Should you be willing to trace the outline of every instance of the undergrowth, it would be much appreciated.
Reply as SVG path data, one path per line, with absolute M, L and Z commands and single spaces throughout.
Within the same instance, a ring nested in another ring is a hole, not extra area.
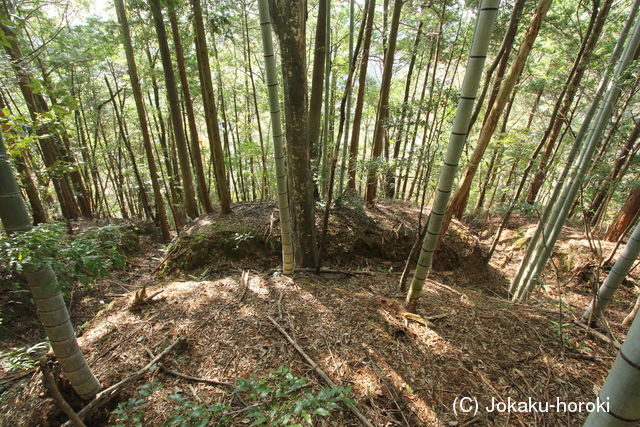
M 0 237 L 0 283 L 8 284 L 13 292 L 25 291 L 20 275 L 25 267 L 36 268 L 49 263 L 55 271 L 62 292 L 77 282 L 87 284 L 96 278 L 107 276 L 109 270 L 115 268 L 123 268 L 125 264 L 124 256 L 119 248 L 125 232 L 124 227 L 116 225 L 109 225 L 101 227 L 90 227 L 75 235 L 67 234 L 65 225 L 61 223 L 40 224 L 27 232 Z
M 235 389 L 230 393 L 228 401 L 208 404 L 191 401 L 180 392 L 168 393 L 166 396 L 171 403 L 170 415 L 164 422 L 164 426 L 203 426 L 212 425 L 221 426 L 244 425 L 292 425 L 296 426 L 311 425 L 320 417 L 327 417 L 342 404 L 350 407 L 355 403 L 349 397 L 350 387 L 326 387 L 314 393 L 307 378 L 294 376 L 287 368 L 279 367 L 264 378 L 253 376 L 248 379 L 238 379 Z M 156 393 L 162 393 L 162 386 L 155 381 L 138 387 L 136 395 L 119 404 L 111 413 L 116 426 L 146 426 L 145 419 L 149 398 Z

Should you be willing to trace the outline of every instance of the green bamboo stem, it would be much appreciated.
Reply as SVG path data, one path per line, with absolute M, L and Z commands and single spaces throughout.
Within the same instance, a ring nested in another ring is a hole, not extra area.
M 623 32 L 611 60 L 615 65 L 613 76 L 609 81 L 608 74 L 603 78 L 603 82 L 599 87 L 607 86 L 607 92 L 601 104 L 598 96 L 594 100 L 589 113 L 594 112 L 594 106 L 599 105 L 598 113 L 594 121 L 587 117 L 582 125 L 576 142 L 586 139 L 570 179 L 564 187 L 560 197 L 549 199 L 556 202 L 550 202 L 547 208 L 552 207 L 548 219 L 540 223 L 539 228 L 544 230 L 541 237 L 537 230 L 536 234 L 537 240 L 531 242 L 529 246 L 534 248 L 528 263 L 520 265 L 524 270 L 524 274 L 519 273 L 513 283 L 511 289 L 514 294 L 514 300 L 522 301 L 526 299 L 537 282 L 539 276 L 547 264 L 565 221 L 585 175 L 589 167 L 594 153 L 601 139 L 602 134 L 610 118 L 615 104 L 621 92 L 621 88 L 619 84 L 620 78 L 632 61 L 640 43 L 640 19 L 635 24 L 631 35 L 621 55 L 617 58 L 626 37 Z M 633 13 L 628 22 L 633 22 Z
M 294 262 L 290 213 L 287 180 L 287 175 L 283 145 L 283 137 L 281 111 L 279 99 L 278 83 L 272 33 L 268 0 L 258 0 L 258 5 L 260 17 L 262 38 L 265 62 L 266 78 L 271 116 L 271 120 L 276 170 L 278 195 L 278 204 L 280 217 L 283 264 L 283 274 L 292 274 L 294 267 Z
M 94 397 L 101 387 L 85 360 L 77 341 L 67 308 L 63 298 L 59 291 L 56 275 L 49 264 L 39 265 L 25 265 L 23 272 L 26 278 L 37 309 L 38 316 L 42 324 L 53 351 L 62 368 L 64 374 L 80 397 L 88 400 Z M 26 232 L 32 229 L 30 217 L 23 201 L 9 162 L 8 156 L 0 132 L 0 218 L 7 234 Z
M 602 403 L 601 407 L 591 412 L 585 422 L 584 427 L 610 427 L 637 426 L 640 421 L 640 316 L 636 316 L 631 326 L 626 339 L 606 379 L 595 405 Z
M 452 189 L 458 165 L 467 137 L 467 131 L 479 84 L 482 74 L 488 48 L 500 0 L 482 0 L 475 30 L 473 42 L 465 73 L 447 150 L 443 166 L 441 170 L 437 192 L 431 211 L 419 258 L 406 300 L 405 304 L 408 311 L 415 311 L 417 302 L 421 295 L 424 283 L 432 267 L 433 257 L 440 232 L 442 228 L 445 213 Z
M 621 254 L 599 289 L 596 297 L 583 314 L 582 318 L 582 322 L 589 325 L 593 324 L 600 316 L 611 300 L 615 292 L 631 269 L 633 264 L 640 254 L 640 222 L 639 222 L 624 248 Z

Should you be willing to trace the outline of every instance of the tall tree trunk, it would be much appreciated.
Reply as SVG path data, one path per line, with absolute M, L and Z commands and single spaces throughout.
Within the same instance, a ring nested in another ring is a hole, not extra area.
M 251 85 L 251 96 L 253 103 L 253 108 L 256 118 L 257 127 L 260 147 L 260 156 L 262 172 L 261 195 L 261 199 L 267 198 L 269 194 L 269 177 L 266 158 L 266 152 L 260 115 L 258 104 L 255 80 L 252 69 L 252 57 L 248 19 L 247 6 L 245 3 L 244 8 L 244 28 L 245 50 L 245 60 L 247 65 L 246 69 Z
M 319 0 L 318 5 L 318 11 L 315 36 L 313 62 L 311 87 L 309 103 L 309 142 L 311 149 L 312 160 L 318 162 L 320 153 L 319 146 L 319 140 L 321 123 L 325 70 L 325 64 L 328 60 L 327 47 L 328 34 L 327 27 L 328 18 L 327 14 L 330 0 Z
M 557 113 L 552 115 L 551 121 L 549 126 L 543 137 L 548 142 L 544 151 L 543 151 L 539 161 L 538 170 L 534 176 L 528 193 L 526 199 L 527 203 L 533 204 L 544 181 L 546 171 L 548 167 L 548 161 L 558 141 L 558 137 L 563 126 L 566 122 L 568 115 L 581 81 L 590 62 L 596 44 L 599 39 L 607 17 L 612 4 L 612 0 L 604 0 L 602 7 L 597 14 L 593 14 L 594 18 L 588 34 L 583 42 L 578 56 L 569 77 L 563 97 L 559 97 L 558 102 L 562 102 L 562 106 Z
M 591 219 L 591 225 L 594 226 L 598 221 L 602 214 L 601 208 L 604 204 L 604 202 L 609 191 L 619 181 L 618 179 L 621 175 L 620 173 L 623 167 L 630 155 L 634 146 L 640 135 L 640 120 L 636 122 L 634 129 L 626 140 L 624 145 L 617 156 L 616 156 L 614 164 L 592 201 L 587 212 L 587 217 Z
M 214 212 L 206 182 L 199 139 L 192 98 L 188 80 L 185 61 L 184 54 L 178 21 L 176 14 L 175 5 L 173 1 L 167 2 L 171 29 L 175 48 L 176 60 L 184 102 L 184 104 L 191 141 L 192 162 L 194 166 L 199 198 L 205 212 L 209 213 Z
M 525 5 L 525 0 L 516 0 L 512 10 L 507 30 L 504 36 L 499 50 L 493 62 L 487 69 L 483 86 L 481 93 L 476 102 L 469 126 L 470 133 L 480 113 L 494 73 L 499 66 L 501 71 L 496 73 L 496 77 L 492 86 L 491 98 L 487 103 L 487 109 L 484 114 L 486 118 L 498 92 L 511 52 Z
M 231 213 L 231 198 L 226 176 L 224 161 L 224 155 L 219 130 L 219 125 L 215 100 L 215 94 L 211 77 L 211 69 L 209 61 L 207 44 L 202 11 L 200 0 L 190 0 L 194 15 L 193 21 L 194 25 L 196 53 L 198 62 L 198 66 L 202 92 L 209 143 L 214 165 L 214 171 L 220 204 L 221 212 L 225 214 Z
M 636 0 L 634 7 L 625 24 L 611 56 L 608 66 L 595 94 L 591 105 L 587 113 L 568 156 L 567 164 L 562 172 L 543 212 L 539 223 L 510 287 L 514 300 L 524 301 L 537 283 L 540 275 L 547 264 L 563 226 L 566 221 L 569 210 L 575 199 L 605 128 L 611 117 L 613 109 L 619 98 L 621 92 L 620 79 L 634 57 L 640 44 L 640 19 L 634 23 L 634 18 L 640 8 L 640 0 Z
M 373 24 L 375 12 L 375 6 L 376 0 L 369 0 L 369 6 L 366 12 L 367 18 L 364 36 L 363 48 L 363 52 L 360 64 L 358 88 L 352 128 L 352 135 L 350 144 L 348 166 L 348 188 L 355 190 L 356 186 L 356 167 L 359 148 L 359 142 L 366 85 L 366 79 L 371 41 Z
M 153 214 L 149 202 L 145 185 L 138 167 L 136 159 L 129 138 L 124 126 L 123 119 L 120 109 L 117 104 L 116 95 L 113 91 L 106 76 L 103 76 L 110 95 L 114 113 L 119 130 L 121 140 L 125 146 L 129 155 L 136 182 L 139 188 L 140 201 L 146 216 L 149 220 L 153 218 Z
M 292 231 L 288 197 L 287 176 L 283 146 L 283 139 L 277 77 L 275 56 L 273 46 L 268 0 L 258 0 L 265 65 L 267 87 L 272 120 L 272 127 L 278 195 L 278 202 L 281 230 L 283 266 L 283 274 L 288 275 L 294 272 L 294 256 L 292 240 Z
M 394 0 L 393 12 L 387 48 L 385 52 L 384 63 L 376 121 L 374 132 L 373 141 L 372 154 L 371 159 L 373 163 L 369 168 L 367 176 L 367 186 L 365 194 L 365 201 L 367 205 L 372 206 L 377 196 L 377 170 L 379 166 L 377 163 L 381 161 L 381 157 L 386 126 L 386 122 L 389 111 L 389 95 L 393 70 L 397 37 L 401 11 L 404 0 Z
M 179 105 L 179 97 L 176 85 L 175 77 L 161 8 L 160 0 L 149 0 L 149 6 L 152 14 L 160 52 L 165 81 L 167 95 L 176 147 L 180 164 L 180 170 L 182 177 L 182 185 L 184 202 L 186 209 L 187 215 L 193 219 L 198 216 L 198 211 L 193 184 L 193 179 L 191 171 L 188 151 Z
M 344 178 L 347 167 L 347 157 L 349 142 L 349 131 L 352 100 L 353 80 L 353 75 L 350 82 L 345 91 L 347 97 L 346 104 L 346 114 L 341 105 L 341 120 L 344 118 L 345 127 L 340 172 L 338 193 L 342 195 L 344 187 Z M 362 21 L 359 32 L 356 50 L 354 55 L 353 43 L 354 23 L 354 8 L 355 0 L 350 0 L 349 25 L 349 69 L 355 71 L 357 54 L 362 41 L 366 19 L 366 12 L 369 0 L 365 0 L 362 16 Z M 339 137 L 335 143 L 340 143 Z
M 291 193 L 291 204 L 295 245 L 296 262 L 303 267 L 315 267 L 317 262 L 317 249 L 315 221 L 315 204 L 312 191 L 311 160 L 311 147 L 309 143 L 307 99 L 306 54 L 305 25 L 306 5 L 296 0 L 269 0 L 273 26 L 278 37 L 280 46 L 285 104 L 287 150 L 289 171 L 289 189 Z
M 407 118 L 408 110 L 408 105 L 412 80 L 418 49 L 422 36 L 424 22 L 422 19 L 418 26 L 411 52 L 411 56 L 405 82 L 403 101 L 401 106 L 400 121 L 393 151 L 393 157 L 394 161 L 397 160 L 400 153 L 401 143 L 403 139 L 405 127 L 405 122 Z M 386 194 L 388 198 L 395 198 L 395 183 L 396 179 L 395 174 L 395 166 L 389 175 L 389 179 L 387 182 L 387 189 Z
M 609 226 L 605 234 L 604 239 L 611 242 L 617 241 L 620 237 L 629 227 L 638 216 L 640 212 L 640 185 L 636 185 L 631 191 L 626 201 L 615 218 Z
M 501 85 L 494 104 L 486 119 L 479 136 L 475 149 L 471 156 L 462 181 L 452 198 L 446 214 L 442 235 L 444 235 L 453 216 L 461 218 L 464 212 L 469 196 L 471 185 L 479 163 L 491 140 L 503 111 L 520 76 L 540 29 L 543 20 L 553 0 L 540 0 L 536 8 L 531 22 L 525 34 L 517 55 Z
M 171 240 L 171 236 L 165 207 L 158 178 L 158 173 L 153 153 L 151 139 L 149 135 L 147 119 L 145 114 L 142 91 L 140 85 L 134 54 L 126 11 L 123 0 L 114 0 L 115 5 L 121 29 L 122 40 L 127 60 L 128 70 L 138 117 L 140 130 L 142 135 L 143 143 L 148 165 L 158 218 L 163 240 L 165 243 Z

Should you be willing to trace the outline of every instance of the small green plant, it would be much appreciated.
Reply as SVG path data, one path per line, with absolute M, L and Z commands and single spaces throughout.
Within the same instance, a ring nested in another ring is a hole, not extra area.
M 27 370 L 32 368 L 36 365 L 38 358 L 48 350 L 49 346 L 47 342 L 41 342 L 29 347 L 24 346 L 20 347 L 14 347 L 9 351 L 6 352 L 0 351 L 0 363 L 4 366 L 7 371 L 12 372 L 20 370 Z
M 248 232 L 235 232 L 233 237 L 232 239 L 235 243 L 234 249 L 237 250 L 239 249 L 241 244 L 247 242 L 255 237 L 252 233 Z
M 190 401 L 182 394 L 177 392 L 167 395 L 174 404 L 169 416 L 164 423 L 165 426 L 177 426 L 200 427 L 211 425 L 223 426 L 244 425 L 256 426 L 261 425 L 313 425 L 316 418 L 328 416 L 342 404 L 350 407 L 355 403 L 348 396 L 351 388 L 335 387 L 328 387 L 313 393 L 307 378 L 294 376 L 287 368 L 280 367 L 265 378 L 253 376 L 248 379 L 239 379 L 231 395 L 240 397 L 234 401 L 241 402 L 244 406 L 235 408 L 219 402 L 211 405 Z M 117 426 L 142 426 L 148 397 L 162 387 L 154 382 L 138 388 L 137 395 L 119 404 L 117 408 L 111 412 Z
M 348 406 L 353 405 L 353 400 L 347 397 L 350 392 L 350 388 L 335 387 L 322 389 L 317 393 L 313 393 L 309 386 L 307 378 L 295 377 L 287 368 L 279 367 L 267 379 L 252 377 L 248 380 L 239 379 L 236 393 L 241 393 L 253 401 L 262 402 L 247 414 L 247 417 L 253 420 L 250 425 L 287 425 L 291 422 L 298 423 L 304 421 L 312 426 L 313 416 L 329 416 L 332 410 L 339 408 L 341 402 Z
M 234 424 L 234 418 L 225 414 L 229 412 L 231 408 L 221 403 L 218 403 L 211 406 L 207 406 L 203 404 L 190 401 L 185 399 L 183 395 L 179 393 L 174 393 L 169 396 L 175 403 L 171 416 L 165 422 L 165 426 L 204 427 L 208 425 L 215 419 L 218 424 Z
M 146 405 L 148 397 L 156 391 L 162 388 L 160 384 L 153 380 L 151 383 L 140 386 L 137 389 L 137 396 L 132 397 L 125 401 L 119 403 L 117 407 L 111 412 L 115 417 L 115 425 L 119 427 L 130 426 L 143 426 Z
M 571 323 L 563 322 L 562 323 L 551 320 L 550 321 L 551 327 L 558 335 L 558 336 L 562 338 L 562 343 L 564 347 L 571 347 L 572 343 L 570 339 L 563 331 L 566 328 L 571 325 Z

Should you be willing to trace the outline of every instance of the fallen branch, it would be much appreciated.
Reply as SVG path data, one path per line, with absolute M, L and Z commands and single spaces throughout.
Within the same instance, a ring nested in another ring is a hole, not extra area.
M 205 378 L 195 377 L 172 370 L 161 363 L 158 363 L 158 368 L 163 372 L 169 375 L 189 381 L 209 384 L 227 387 L 234 388 L 237 386 L 232 383 L 214 380 Z
M 613 346 L 620 351 L 621 345 L 618 341 L 607 336 L 599 332 L 583 323 L 575 321 L 574 324 L 586 332 L 599 339 Z
M 267 317 L 276 328 L 298 352 L 307 362 L 324 382 L 331 387 L 336 387 L 337 385 L 318 365 L 311 357 L 307 355 L 297 342 L 290 337 L 287 333 L 271 316 L 267 315 Z M 348 407 L 353 414 L 359 419 L 362 424 L 368 427 L 373 427 L 373 424 L 354 406 Z
M 72 424 L 77 427 L 87 427 L 85 425 L 61 394 L 58 388 L 54 377 L 48 365 L 48 358 L 45 356 L 40 359 L 39 365 L 43 376 L 43 383 L 49 394 L 53 399 L 57 407 L 63 411 L 68 417 Z
M 130 383 L 136 380 L 148 372 L 147 371 L 163 357 L 174 349 L 176 346 L 184 341 L 183 339 L 178 339 L 166 348 L 154 358 L 145 366 L 114 385 L 98 393 L 94 399 L 86 405 L 83 409 L 78 412 L 78 416 L 81 420 L 86 419 L 87 416 L 110 401 L 116 394 L 120 390 Z M 62 425 L 65 426 L 71 426 L 69 421 Z

